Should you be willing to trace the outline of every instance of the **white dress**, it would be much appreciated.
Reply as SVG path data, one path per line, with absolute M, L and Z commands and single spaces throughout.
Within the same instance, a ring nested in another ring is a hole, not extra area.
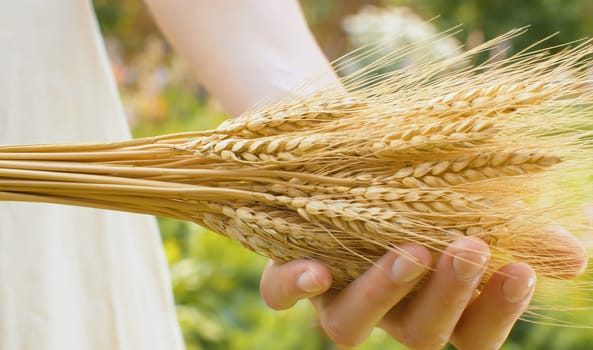
M 63 206 L 0 202 L 0 349 L 16 350 L 121 349 L 182 349 L 183 343 L 176 319 L 168 273 L 154 219 L 146 216 Z M 123 140 L 130 137 L 128 128 L 93 12 L 90 0 L 0 0 L 0 144 Z

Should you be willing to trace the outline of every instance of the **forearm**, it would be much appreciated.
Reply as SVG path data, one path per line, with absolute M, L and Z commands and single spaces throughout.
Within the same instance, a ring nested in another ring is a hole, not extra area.
M 338 81 L 330 65 L 319 48 L 309 30 L 296 0 L 146 0 L 158 24 L 174 48 L 187 59 L 197 76 L 210 92 L 217 97 L 231 115 L 238 115 L 259 102 L 274 99 L 287 94 L 304 82 L 317 77 L 323 77 L 308 88 L 313 89 Z

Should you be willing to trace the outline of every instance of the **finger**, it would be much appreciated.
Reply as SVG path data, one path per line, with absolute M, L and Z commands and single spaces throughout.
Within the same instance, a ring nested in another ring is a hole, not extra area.
M 588 257 L 586 250 L 580 242 L 566 230 L 558 226 L 547 227 L 545 231 L 539 233 L 537 237 L 542 244 L 535 245 L 530 242 L 523 244 L 520 242 L 513 242 L 519 246 L 523 246 L 526 249 L 521 256 L 522 260 L 536 269 L 545 276 L 560 279 L 568 279 L 576 277 L 584 272 L 586 268 Z
M 446 344 L 465 308 L 469 302 L 480 280 L 489 257 L 488 245 L 479 239 L 466 237 L 454 242 L 439 259 L 436 270 L 427 282 L 414 297 L 407 302 L 399 305 L 387 315 L 381 325 L 390 334 L 404 344 L 413 348 L 432 349 L 440 349 Z
M 402 251 L 399 254 L 392 252 L 385 255 L 370 269 L 327 302 L 327 298 L 319 297 L 312 299 L 319 312 L 322 326 L 330 338 L 340 345 L 356 346 L 366 339 L 372 330 L 390 309 L 407 295 L 428 269 L 431 262 L 431 254 L 425 247 L 415 244 L 406 244 L 398 248 Z
M 266 304 L 270 307 L 277 310 L 281 310 L 289 308 L 298 301 L 324 292 L 330 288 L 332 281 L 331 271 L 321 263 L 315 261 L 305 260 L 296 260 L 285 264 L 277 264 L 271 261 L 263 272 L 260 284 L 260 292 Z
M 536 279 L 534 270 L 528 265 L 523 263 L 512 263 L 501 268 L 498 273 L 494 274 L 488 282 L 479 297 L 471 303 L 464 313 L 455 331 L 451 341 L 460 349 L 499 349 L 507 337 L 513 325 L 527 307 L 533 292 Z

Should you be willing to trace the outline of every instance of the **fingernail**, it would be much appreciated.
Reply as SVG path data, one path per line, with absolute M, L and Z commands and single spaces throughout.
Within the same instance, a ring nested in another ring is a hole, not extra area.
M 453 269 L 457 277 L 463 280 L 469 280 L 473 279 L 479 275 L 487 261 L 488 257 L 485 255 L 472 252 L 461 252 L 456 254 L 453 260 Z
M 531 275 L 526 278 L 524 277 L 511 277 L 506 279 L 503 283 L 502 289 L 504 298 L 509 302 L 514 303 L 518 302 L 524 299 L 529 295 L 533 288 L 536 280 L 534 275 Z
M 392 265 L 391 273 L 394 280 L 398 282 L 408 283 L 413 281 L 417 279 L 426 271 L 426 267 L 417 262 L 413 262 L 406 258 L 401 256 L 398 256 Z
M 298 277 L 297 282 L 297 286 L 303 291 L 309 293 L 320 292 L 323 288 L 317 279 L 311 271 L 305 271 Z

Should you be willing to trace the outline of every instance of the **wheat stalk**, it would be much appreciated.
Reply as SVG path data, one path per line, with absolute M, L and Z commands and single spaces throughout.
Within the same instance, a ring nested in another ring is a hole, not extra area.
M 419 242 L 438 254 L 452 241 L 462 236 L 478 236 L 490 244 L 494 254 L 489 271 L 508 261 L 528 261 L 542 275 L 558 278 L 574 277 L 580 268 L 581 252 L 570 247 L 557 247 L 559 241 L 544 228 L 554 220 L 573 219 L 574 206 L 565 201 L 571 194 L 555 184 L 557 179 L 575 175 L 575 169 L 584 169 L 591 151 L 587 140 L 591 135 L 583 126 L 591 116 L 591 80 L 588 74 L 593 48 L 588 40 L 554 55 L 541 51 L 523 52 L 503 61 L 489 62 L 471 69 L 458 63 L 517 33 L 512 32 L 450 61 L 419 65 L 413 77 L 397 71 L 377 77 L 368 74 L 390 63 L 390 57 L 342 79 L 345 88 L 332 87 L 308 96 L 290 98 L 258 108 L 213 130 L 160 136 L 115 143 L 76 145 L 28 145 L 0 146 L 0 200 L 46 202 L 144 213 L 197 222 L 279 262 L 302 258 L 321 260 L 333 270 L 335 288 L 341 288 L 358 276 L 388 250 L 398 251 L 398 243 Z M 556 199 L 542 204 L 536 202 L 543 197 Z

